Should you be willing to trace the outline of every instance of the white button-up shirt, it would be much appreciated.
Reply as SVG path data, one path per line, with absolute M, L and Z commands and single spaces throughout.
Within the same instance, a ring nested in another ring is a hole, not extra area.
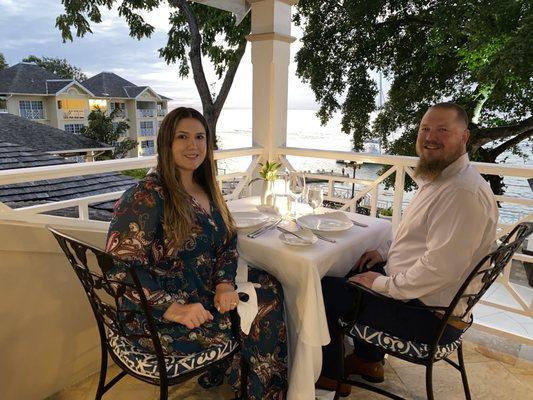
M 387 276 L 379 276 L 373 284 L 371 289 L 396 299 L 419 299 L 426 305 L 447 307 L 468 275 L 479 261 L 490 251 L 495 239 L 499 212 L 495 199 L 489 185 L 469 162 L 468 155 L 464 154 L 444 170 L 438 178 L 430 182 L 419 182 L 419 189 L 406 210 L 392 242 L 382 245 L 378 250 L 387 262 L 385 269 Z M 464 309 L 464 304 L 460 304 L 454 314 L 460 314 Z

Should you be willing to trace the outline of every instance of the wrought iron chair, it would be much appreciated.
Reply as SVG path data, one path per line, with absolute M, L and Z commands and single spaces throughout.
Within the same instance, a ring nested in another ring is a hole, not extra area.
M 164 355 L 159 335 L 150 309 L 139 279 L 134 269 L 124 262 L 91 245 L 69 236 L 54 229 L 50 229 L 61 247 L 82 284 L 94 314 L 100 335 L 101 349 L 101 361 L 99 382 L 95 399 L 98 400 L 121 379 L 128 374 L 143 381 L 160 387 L 160 400 L 168 399 L 168 387 L 204 373 L 226 361 L 240 349 L 239 318 L 235 309 L 230 313 L 234 339 L 195 354 L 183 357 Z M 122 371 L 106 384 L 108 354 Z M 241 357 L 241 398 L 246 398 L 248 365 Z M 144 328 L 133 334 L 126 329 L 126 324 L 133 320 L 135 316 L 141 317 L 146 323 Z M 136 297 L 140 305 L 137 310 L 124 309 L 121 304 L 133 296 Z M 154 350 L 148 351 L 132 344 L 132 339 L 142 340 Z M 247 294 L 239 294 L 242 301 L 248 301 Z M 166 374 L 159 373 L 166 370 Z
M 344 335 L 354 338 L 355 346 L 357 340 L 366 342 L 381 348 L 385 352 L 409 362 L 426 366 L 426 393 L 429 400 L 433 399 L 432 375 L 434 362 L 444 360 L 460 372 L 466 399 L 471 399 L 463 356 L 462 343 L 462 336 L 454 342 L 447 344 L 439 344 L 447 324 L 458 318 L 461 322 L 467 317 L 474 306 L 481 298 L 511 260 L 513 255 L 523 242 L 533 231 L 533 222 L 526 222 L 517 225 L 505 238 L 496 250 L 485 256 L 476 266 L 464 282 L 448 307 L 436 307 L 420 305 L 408 305 L 402 302 L 404 307 L 428 310 L 442 314 L 442 320 L 430 343 L 421 343 L 399 338 L 382 331 L 377 330 L 370 326 L 357 323 L 357 314 L 362 301 L 363 293 L 380 298 L 392 303 L 400 302 L 382 295 L 358 284 L 349 284 L 358 290 L 356 304 L 353 311 L 339 319 L 339 328 L 337 333 L 340 337 L 340 344 L 342 348 L 342 363 L 344 363 Z M 339 398 L 338 389 L 341 383 L 348 384 L 366 389 L 394 399 L 403 398 L 376 386 L 344 376 L 343 381 L 339 381 L 335 399 Z M 466 302 L 466 310 L 460 315 L 455 317 L 452 313 L 463 298 Z M 467 289 L 475 279 L 480 288 L 474 293 L 469 293 Z M 457 350 L 458 364 L 447 357 Z M 463 334 L 472 325 L 473 319 L 470 313 L 470 321 L 463 330 Z

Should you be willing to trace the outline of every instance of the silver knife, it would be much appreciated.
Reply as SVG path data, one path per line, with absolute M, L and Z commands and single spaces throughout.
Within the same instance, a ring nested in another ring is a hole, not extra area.
M 353 224 L 353 225 L 361 227 L 368 227 L 368 225 L 366 224 L 361 223 L 353 220 L 351 220 Z

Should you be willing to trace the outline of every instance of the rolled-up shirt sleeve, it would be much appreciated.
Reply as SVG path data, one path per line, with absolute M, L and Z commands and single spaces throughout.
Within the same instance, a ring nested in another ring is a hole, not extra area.
M 373 290 L 396 299 L 404 300 L 417 298 L 434 293 L 455 282 L 463 276 L 466 266 L 471 264 L 473 254 L 481 242 L 487 223 L 486 209 L 475 193 L 465 188 L 458 188 L 442 194 L 443 198 L 439 202 L 440 206 L 430 210 L 427 219 L 427 229 L 426 250 L 413 266 L 404 272 L 388 276 L 379 276 L 372 285 Z

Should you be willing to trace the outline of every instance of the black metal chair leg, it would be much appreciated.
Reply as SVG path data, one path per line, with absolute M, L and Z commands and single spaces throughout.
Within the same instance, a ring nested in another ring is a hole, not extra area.
M 433 393 L 432 374 L 433 368 L 433 364 L 431 363 L 426 365 L 426 387 L 427 399 L 429 400 L 433 400 L 434 398 Z
M 458 348 L 457 353 L 458 351 L 458 358 L 463 385 L 465 396 L 467 400 L 471 400 L 471 397 L 468 382 L 465 366 L 464 361 L 463 354 L 462 343 L 461 343 Z
M 167 384 L 163 384 L 161 385 L 160 386 L 160 400 L 167 400 L 168 398 L 168 386 Z
M 101 400 L 103 395 L 105 391 L 105 385 L 107 370 L 107 365 L 108 357 L 107 350 L 105 346 L 105 344 L 101 343 L 101 361 L 100 374 L 98 386 L 95 398 L 95 400 Z

